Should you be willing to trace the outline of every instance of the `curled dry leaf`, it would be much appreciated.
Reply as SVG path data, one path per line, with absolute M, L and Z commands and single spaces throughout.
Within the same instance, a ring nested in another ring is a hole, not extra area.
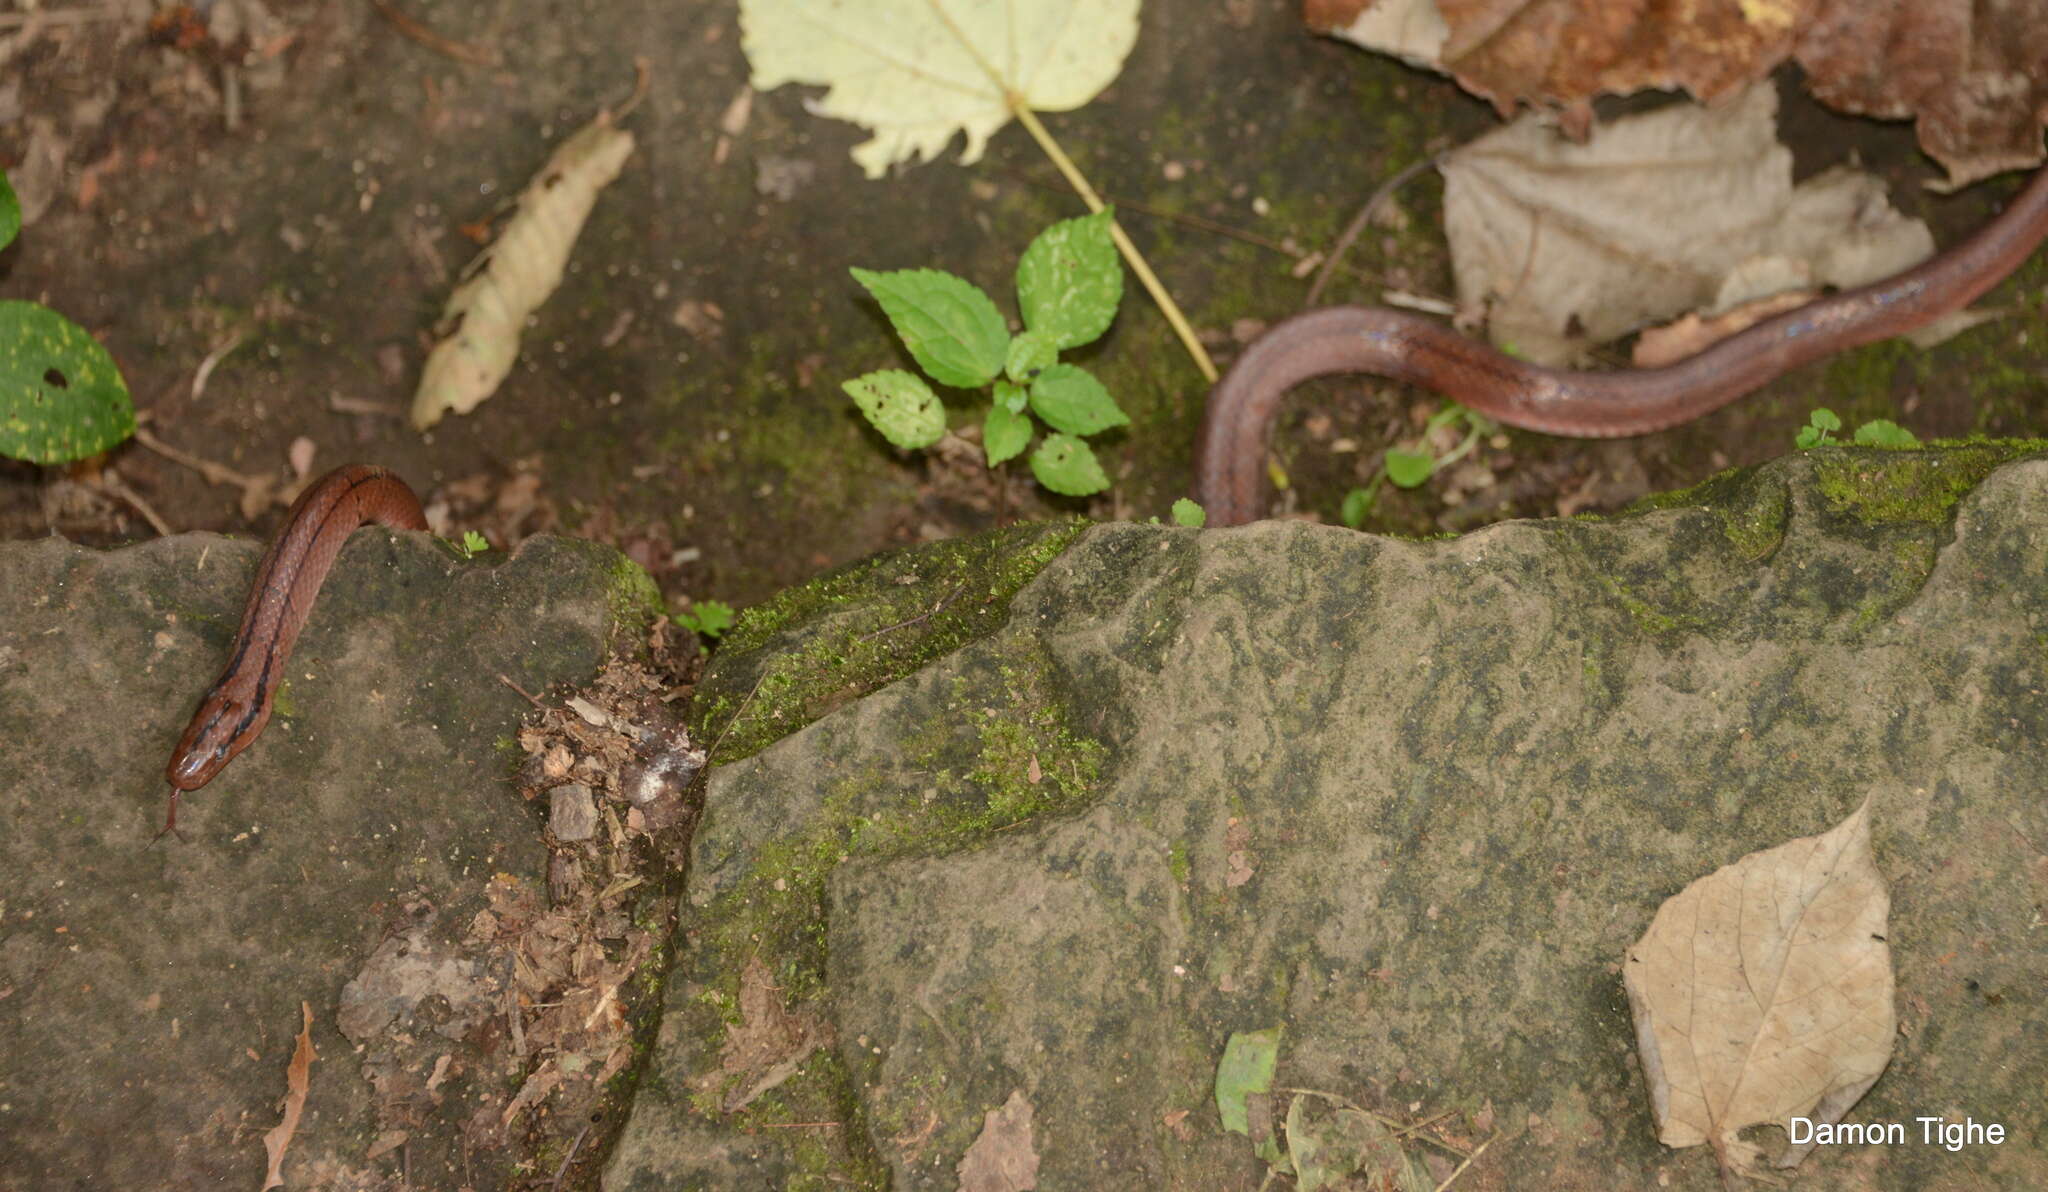
M 317 1057 L 310 1038 L 311 1013 L 309 1004 L 302 1002 L 302 1029 L 297 1037 L 293 1055 L 287 1067 L 287 1092 L 281 1121 L 263 1136 L 268 1159 L 268 1166 L 262 1192 L 285 1185 L 281 1169 L 285 1153 L 294 1136 L 302 1116 L 309 1089 L 309 1066 Z
M 1895 1029 L 1894 982 L 1886 939 L 1889 896 L 1870 850 L 1868 801 L 1831 831 L 1755 853 L 1694 882 L 1663 904 L 1642 938 L 1625 953 L 1624 977 L 1661 1141 L 1672 1148 L 1711 1143 L 1725 1173 L 1755 1167 L 1755 1148 L 1737 1138 L 1739 1131 L 1764 1122 L 1783 1126 L 1794 1115 L 1833 1125 L 1870 1088 L 1889 1062 Z M 1794 1148 L 1779 1163 L 1795 1164 L 1805 1148 Z
M 1788 0 L 1770 5 L 1741 0 L 1702 0 L 1682 5 L 1613 3 L 1609 0 L 1305 0 L 1304 19 L 1310 27 L 1451 75 L 1466 90 L 1491 100 L 1504 116 L 1523 105 L 1560 109 L 1566 127 L 1585 129 L 1595 95 L 1683 89 L 1702 100 L 1717 101 L 1772 73 L 1787 57 L 1799 61 L 1813 95 L 1840 111 L 1891 119 L 1915 117 L 1920 145 L 1949 169 L 1952 186 L 2041 160 L 2041 113 L 2048 110 L 2048 0 L 1915 0 L 1911 3 L 1864 4 L 1838 0 Z
M 1531 115 L 1480 138 L 1444 158 L 1445 222 L 1461 308 L 1489 310 L 1488 337 L 1526 359 L 1553 365 L 1573 362 L 1590 346 L 1704 306 L 1720 311 L 1787 286 L 1857 286 L 1889 275 L 1929 257 L 1935 244 L 1924 225 L 1892 211 L 1877 180 L 1848 170 L 1828 171 L 1793 186 L 1791 153 L 1776 139 L 1777 94 L 1765 84 L 1722 106 L 1675 105 L 1601 126 L 1585 144 L 1572 143 Z M 1769 287 L 1744 283 L 1757 277 L 1776 277 Z
M 428 357 L 411 409 L 411 421 L 419 430 L 435 425 L 446 412 L 467 413 L 496 390 L 515 362 L 523 323 L 559 285 L 570 251 L 601 189 L 617 177 L 634 146 L 633 134 L 615 125 L 615 116 L 607 110 L 562 144 L 521 194 L 515 212 L 495 242 L 472 262 L 465 278 L 449 298 L 441 323 L 442 336 Z

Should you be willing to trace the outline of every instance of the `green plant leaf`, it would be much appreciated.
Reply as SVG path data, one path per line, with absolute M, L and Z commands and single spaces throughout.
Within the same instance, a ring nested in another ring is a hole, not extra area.
M 1826 435 L 1824 431 L 1809 425 L 1800 429 L 1795 435 L 1795 446 L 1799 449 L 1808 449 L 1819 445 L 1825 441 Z
M 1045 335 L 1026 330 L 1011 339 L 1004 369 L 1006 379 L 1021 385 L 1029 385 L 1041 373 L 1056 362 L 1058 349 Z
M 1114 426 L 1127 425 L 1129 421 L 1102 384 L 1086 371 L 1072 364 L 1055 364 L 1041 371 L 1030 387 L 1030 402 L 1033 412 L 1055 430 L 1078 436 L 1089 436 Z
M 1013 414 L 1023 415 L 1028 407 L 1029 395 L 1026 388 L 1005 378 L 999 378 L 994 383 L 993 390 L 995 401 Z
M 983 443 L 988 465 L 993 467 L 1020 454 L 1029 443 L 1033 432 L 1033 425 L 1027 416 L 1014 412 L 1000 397 L 991 406 L 984 422 Z
M 1176 524 L 1189 528 L 1202 528 L 1206 523 L 1206 512 L 1200 504 L 1188 498 L 1179 498 L 1171 505 L 1171 516 Z
M 713 600 L 693 602 L 691 608 L 676 615 L 676 622 L 687 630 L 715 639 L 733 624 L 736 618 L 733 608 L 724 602 Z
M 1362 487 L 1354 487 L 1347 492 L 1341 504 L 1339 512 L 1340 521 L 1349 528 L 1356 529 L 1360 528 L 1369 514 L 1373 503 L 1371 492 Z
M 990 383 L 1004 364 L 1010 336 L 1003 318 L 991 299 L 976 286 L 954 275 L 930 268 L 881 273 L 853 267 L 851 274 L 875 297 L 917 363 L 942 384 L 972 389 Z
M 1861 424 L 1854 433 L 1853 440 L 1855 444 L 1896 449 L 1915 448 L 1920 446 L 1920 441 L 1908 430 L 1890 420 L 1878 419 Z
M 136 425 L 131 397 L 117 366 L 103 347 L 78 324 L 36 303 L 0 300 L 0 454 L 39 464 L 63 463 L 105 451 L 132 435 Z
M 842 387 L 853 399 L 876 430 L 897 447 L 912 450 L 928 447 L 939 440 L 946 428 L 946 417 L 943 405 L 922 378 L 903 370 L 879 370 L 843 383 Z
M 1122 267 L 1110 231 L 1113 208 L 1089 215 L 1056 223 L 1037 236 L 1021 257 L 1016 275 L 1019 304 L 1026 327 L 1049 338 L 1056 348 L 1064 350 L 1086 344 L 1100 337 L 1112 321 L 1122 295 Z
M 1389 449 L 1385 454 L 1384 467 L 1390 481 L 1400 488 L 1412 489 L 1426 482 L 1434 470 L 1435 460 L 1430 454 Z
M 1071 496 L 1085 496 L 1108 489 L 1110 482 L 1088 445 L 1079 439 L 1062 434 L 1052 434 L 1047 436 L 1030 458 L 1033 473 L 1042 485 L 1056 493 Z
M 1284 1027 L 1276 1026 L 1261 1031 L 1232 1033 L 1216 1071 L 1214 1097 L 1225 1130 L 1250 1135 L 1245 1100 L 1249 1094 L 1270 1092 Z
M 1810 413 L 1808 425 L 1826 431 L 1839 431 L 1843 425 L 1839 417 L 1831 409 L 1824 407 L 1817 407 Z
M 4 248 L 16 238 L 21 226 L 21 213 L 18 199 L 4 171 L 0 171 L 0 250 Z
M 476 531 L 468 530 L 463 533 L 462 544 L 464 551 L 471 556 L 490 550 L 488 539 Z

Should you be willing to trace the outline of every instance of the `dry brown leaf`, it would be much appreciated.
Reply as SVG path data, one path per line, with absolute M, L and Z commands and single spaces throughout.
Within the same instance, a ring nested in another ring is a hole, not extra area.
M 302 1030 L 297 1037 L 293 1055 L 287 1067 L 287 1094 L 284 1100 L 283 1116 L 279 1124 L 264 1135 L 264 1143 L 268 1158 L 268 1167 L 262 1192 L 286 1184 L 280 1171 L 285 1153 L 298 1127 L 308 1094 L 310 1065 L 317 1057 L 310 1038 L 311 1014 L 309 1004 L 302 1002 Z
M 1652 369 L 1676 363 L 1760 322 L 1804 305 L 1819 296 L 1815 290 L 1783 290 L 1708 318 L 1692 311 L 1672 322 L 1645 330 L 1637 336 L 1631 354 L 1631 366 L 1640 369 Z
M 1021 1091 L 1013 1091 L 1002 1107 L 985 1113 L 983 1129 L 965 1153 L 956 1168 L 959 1192 L 1022 1192 L 1035 1188 L 1039 1162 L 1033 1139 L 1032 1107 Z
M 1894 982 L 1886 940 L 1889 896 L 1870 850 L 1868 801 L 1833 830 L 1752 854 L 1693 883 L 1664 903 L 1641 939 L 1625 953 L 1624 977 L 1660 1138 L 1669 1147 L 1712 1144 L 1724 1172 L 1753 1170 L 1758 1149 L 1736 1137 L 1746 1127 L 1802 1116 L 1833 1125 L 1867 1091 L 1888 1064 L 1895 1031 Z M 1795 1164 L 1806 1148 L 1793 1148 L 1779 1164 Z
M 1776 139 L 1777 94 L 1766 84 L 1717 109 L 1678 104 L 1604 125 L 1584 144 L 1572 143 L 1531 115 L 1486 135 L 1443 159 L 1445 222 L 1461 308 L 1488 311 L 1488 337 L 1527 359 L 1549 365 L 1578 362 L 1589 347 L 1695 309 L 1724 310 L 1778 288 L 1859 285 L 1894 273 L 1929 256 L 1935 245 L 1926 227 L 1891 210 L 1876 180 L 1846 170 L 1828 171 L 1793 186 L 1790 153 Z
M 1768 75 L 1787 58 L 1797 58 L 1816 97 L 1841 111 L 1890 118 L 1917 117 L 1920 145 L 1948 168 L 1953 186 L 2042 159 L 2040 127 L 2048 104 L 2048 0 L 1784 0 L 1772 5 L 1743 0 L 1700 0 L 1685 5 L 1614 3 L 1609 0 L 1306 0 L 1303 17 L 1310 27 L 1451 75 L 1466 89 L 1492 101 L 1504 117 L 1523 105 L 1559 109 L 1568 128 L 1585 128 L 1594 96 L 1683 88 L 1702 100 L 1718 100 Z
M 729 1028 L 722 1047 L 720 1068 L 707 1076 L 706 1087 L 723 1087 L 722 1110 L 734 1113 L 790 1077 L 823 1042 L 818 1024 L 806 1015 L 786 1010 L 769 967 L 757 956 L 750 958 L 741 972 L 739 998 L 742 1022 Z
M 428 357 L 411 409 L 411 421 L 420 430 L 436 424 L 446 412 L 467 413 L 492 394 L 514 365 L 525 320 L 558 286 L 574 243 L 601 189 L 617 177 L 634 146 L 633 134 L 616 126 L 612 112 L 606 111 L 562 144 L 521 194 L 516 211 L 495 242 L 471 264 L 465 280 L 452 292 L 442 316 L 443 336 Z

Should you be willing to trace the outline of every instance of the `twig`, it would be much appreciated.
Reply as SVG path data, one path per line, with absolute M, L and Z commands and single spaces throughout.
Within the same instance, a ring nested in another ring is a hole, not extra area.
M 1452 1173 L 1436 1186 L 1435 1192 L 1445 1192 L 1456 1179 L 1479 1158 L 1499 1135 L 1495 1134 L 1480 1145 L 1454 1169 Z
M 923 613 L 866 634 L 856 640 L 862 642 L 889 632 L 921 622 L 935 615 L 953 602 L 967 585 L 968 581 L 962 580 L 942 601 Z
M 134 436 L 137 441 L 150 450 L 188 468 L 199 472 L 209 483 L 237 487 L 247 490 L 268 483 L 265 479 L 240 473 L 232 469 L 183 451 L 164 442 L 143 428 L 138 427 Z
M 246 339 L 246 330 L 238 328 L 204 358 L 195 370 L 190 387 L 190 396 L 195 402 L 202 397 L 211 374 L 220 362 Z
M 575 1138 L 567 1154 L 559 1166 L 551 1184 L 551 1189 L 560 1189 L 567 1171 L 585 1138 L 589 1133 L 594 1123 L 586 1123 Z
M 838 1128 L 843 1124 L 836 1121 L 822 1120 L 820 1121 L 781 1123 L 760 1123 L 764 1128 Z
M 174 532 L 171 528 L 142 497 L 125 484 L 117 474 L 110 470 L 103 473 L 100 479 L 101 487 L 130 506 L 145 519 L 160 537 L 168 537 Z
M 493 67 L 501 64 L 503 58 L 497 50 L 452 40 L 434 31 L 385 0 L 371 0 L 372 5 L 405 36 L 430 49 L 456 60 L 475 65 Z
M 1395 191 L 1422 170 L 1436 164 L 1438 158 L 1434 156 L 1411 163 L 1381 185 L 1369 198 L 1343 230 L 1331 247 L 1327 257 L 1306 294 L 1303 304 L 1305 308 L 1316 306 L 1323 291 L 1333 276 L 1341 260 L 1381 207 Z
M 548 710 L 546 705 L 540 700 L 525 690 L 507 675 L 501 673 L 497 676 L 503 683 L 525 698 L 536 708 L 544 712 Z
M 126 14 L 120 6 L 51 10 L 35 10 L 0 14 L 0 31 L 32 25 L 47 26 L 84 24 L 99 20 L 119 19 Z
M 332 411 L 346 414 L 367 415 L 394 418 L 404 418 L 405 412 L 398 404 L 348 397 L 338 394 L 330 394 L 329 406 Z

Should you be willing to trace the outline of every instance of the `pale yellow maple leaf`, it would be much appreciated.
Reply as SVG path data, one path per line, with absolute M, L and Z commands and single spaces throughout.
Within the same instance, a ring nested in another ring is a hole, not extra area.
M 1114 79 L 1136 38 L 1139 0 L 742 0 L 743 48 L 752 66 L 752 86 L 763 91 L 791 82 L 827 85 L 831 90 L 808 105 L 812 113 L 866 125 L 875 135 L 852 152 L 870 179 L 896 162 L 937 156 L 956 131 L 966 135 L 963 165 L 978 161 L 989 137 L 1012 117 L 1013 104 L 1040 111 L 1066 111 L 1088 102 Z

